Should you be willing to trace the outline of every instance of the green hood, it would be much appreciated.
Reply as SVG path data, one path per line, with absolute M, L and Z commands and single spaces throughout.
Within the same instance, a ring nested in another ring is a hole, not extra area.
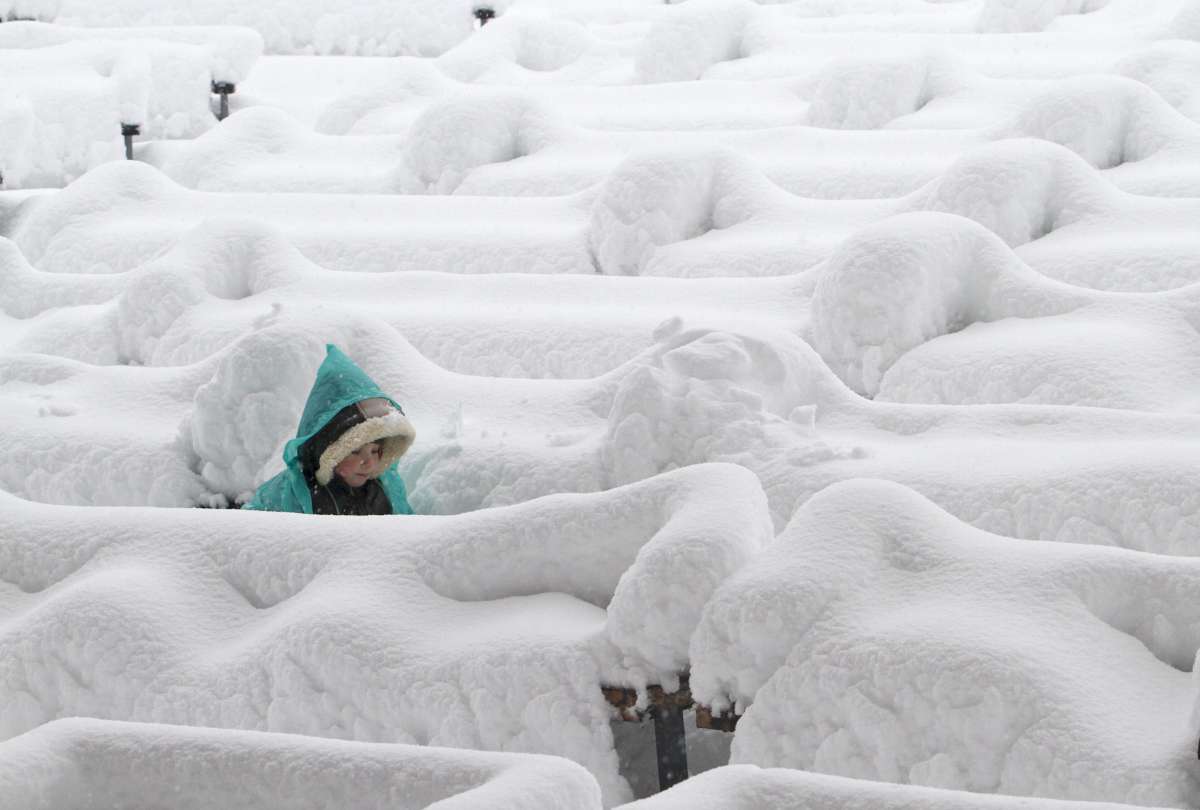
M 327 354 L 318 370 L 303 411 L 296 436 L 286 443 L 283 454 L 285 470 L 259 487 L 254 496 L 243 508 L 273 511 L 287 511 L 312 513 L 311 495 L 301 467 L 300 448 L 343 409 L 363 400 L 381 398 L 391 403 L 402 417 L 403 410 L 398 402 L 387 396 L 371 378 L 336 346 L 329 343 L 326 347 Z M 395 469 L 395 460 L 405 450 L 415 434 L 406 420 L 402 420 L 408 429 L 403 444 L 379 479 L 393 505 L 393 512 L 397 514 L 411 514 L 403 483 Z

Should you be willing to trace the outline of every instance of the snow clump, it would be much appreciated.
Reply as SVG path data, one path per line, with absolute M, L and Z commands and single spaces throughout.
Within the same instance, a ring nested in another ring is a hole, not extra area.
M 656 21 L 638 45 L 634 57 L 634 70 L 638 81 L 648 83 L 690 81 L 701 78 L 705 71 L 716 63 L 733 59 L 741 55 L 742 32 L 753 16 L 759 13 L 759 6 L 747 0 L 691 0 L 686 3 L 674 6 Z
M 952 92 L 960 83 L 958 76 L 965 70 L 946 50 L 927 49 L 916 54 L 891 56 L 886 58 L 855 56 L 842 57 L 830 62 L 816 81 L 808 113 L 808 122 L 811 126 L 838 129 L 879 129 L 898 118 L 918 111 L 936 97 Z
M 863 229 L 840 247 L 821 269 L 811 305 L 811 336 L 813 344 L 836 374 L 857 392 L 871 396 L 877 392 L 883 375 L 903 353 L 935 337 L 962 329 L 971 323 L 1015 315 L 1056 314 L 1072 310 L 1089 300 L 1085 294 L 1044 278 L 1019 261 L 1005 244 L 991 232 L 963 217 L 929 213 L 902 214 Z
M 643 153 L 626 159 L 610 174 L 592 203 L 589 241 L 599 271 L 611 274 L 639 275 L 651 273 L 656 251 L 663 246 L 696 238 L 712 230 L 729 228 L 750 218 L 769 201 L 788 196 L 769 182 L 753 164 L 731 149 L 675 150 L 668 152 Z

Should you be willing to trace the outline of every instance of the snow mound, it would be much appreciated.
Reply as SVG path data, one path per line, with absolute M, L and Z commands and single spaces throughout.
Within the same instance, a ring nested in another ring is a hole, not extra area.
M 397 128 L 390 126 L 380 128 L 374 123 L 381 119 L 391 123 L 393 119 L 391 113 L 398 109 L 403 111 L 404 131 L 427 105 L 436 98 L 462 91 L 462 87 L 437 68 L 435 63 L 429 60 L 410 58 L 399 58 L 383 62 L 376 73 L 372 70 L 373 80 L 338 97 L 323 106 L 314 124 L 314 131 L 330 135 L 361 134 L 397 134 Z
M 105 42 L 107 47 L 140 48 L 155 42 L 169 42 L 179 46 L 197 46 L 207 54 L 209 71 L 212 81 L 237 83 L 246 78 L 263 50 L 263 40 L 259 33 L 249 28 L 229 26 L 167 26 L 132 28 L 86 28 L 31 22 L 15 22 L 0 29 L 0 48 L 39 48 L 82 40 Z M 167 59 L 169 54 L 155 48 L 155 58 Z M 157 65 L 158 70 L 169 69 L 165 61 Z
M 1103 312 L 1100 308 L 1055 317 L 1032 319 L 1009 319 L 991 324 L 976 323 L 957 333 L 939 337 L 906 353 L 884 374 L 876 399 L 906 402 L 944 403 L 962 405 L 982 403 L 1032 403 L 1158 411 L 1200 411 L 1200 400 L 1190 382 L 1200 377 L 1200 343 L 1188 321 L 1162 313 Z
M 1110 213 L 1119 206 L 1120 194 L 1090 166 L 1066 148 L 1050 142 L 1030 139 L 1011 139 L 977 147 L 960 156 L 937 178 L 907 197 L 908 210 L 944 212 L 966 217 L 984 226 L 1013 248 L 1041 238 L 1054 231 L 1097 214 Z
M 733 762 L 803 769 L 876 780 L 984 792 L 1171 806 L 1189 801 L 1195 740 L 1185 718 L 1196 693 L 1187 671 L 1200 638 L 1200 562 L 1092 546 L 1033 543 L 988 534 L 961 523 L 913 491 L 892 482 L 857 480 L 835 484 L 809 499 L 779 538 L 720 588 L 710 602 L 692 643 L 692 690 L 699 700 L 725 706 L 730 698 L 745 710 L 730 754 Z
M 203 810 L 269 810 L 285 804 L 298 809 L 328 807 L 353 794 L 356 808 L 381 810 L 394 807 L 394 797 L 401 794 L 416 802 L 410 806 L 457 810 L 483 805 L 506 810 L 581 810 L 602 807 L 596 781 L 583 769 L 567 760 L 545 756 L 478 752 L 423 746 L 343 741 L 271 733 L 75 718 L 48 723 L 0 745 L 0 791 L 10 807 L 52 806 L 56 808 L 182 806 Z
M 122 273 L 161 255 L 186 233 L 209 218 L 253 219 L 280 230 L 306 258 L 328 269 L 367 272 L 436 271 L 464 273 L 589 273 L 594 269 L 587 247 L 586 214 L 572 198 L 477 199 L 461 202 L 452 197 L 416 197 L 412 195 L 224 193 L 192 191 L 176 184 L 161 172 L 140 161 L 118 161 L 98 167 L 60 193 L 37 200 L 15 220 L 9 234 L 34 266 L 49 272 Z M 474 235 L 468 242 L 460 238 L 464 230 Z
M 524 14 L 518 11 L 500 15 L 477 33 L 437 58 L 437 66 L 448 75 L 462 82 L 499 83 L 521 83 L 522 79 L 535 82 L 537 75 L 558 71 L 578 61 L 597 42 L 585 26 L 573 20 Z
M 145 365 L 164 365 L 163 358 L 170 358 L 178 343 L 186 342 L 193 336 L 185 333 L 161 348 L 159 342 L 181 317 L 202 301 L 213 299 L 235 302 L 287 284 L 297 278 L 293 269 L 300 254 L 278 231 L 252 220 L 214 218 L 206 221 L 187 233 L 165 254 L 132 272 L 115 306 L 112 323 L 118 338 L 118 352 L 121 357 Z
M 1112 0 L 984 0 L 978 16 L 977 30 L 984 33 L 1043 32 L 1056 18 L 1065 15 L 1087 14 L 1105 8 Z
M 405 139 L 405 161 L 417 184 L 415 190 L 438 194 L 453 193 L 472 170 L 485 165 L 515 160 L 535 153 L 555 140 L 561 127 L 537 102 L 521 94 L 468 94 L 430 105 L 414 122 Z
M 701 78 L 705 71 L 716 63 L 733 59 L 741 55 L 742 32 L 747 24 L 759 11 L 757 4 L 744 0 L 693 0 L 673 8 L 656 20 L 638 45 L 634 55 L 634 72 L 638 81 L 648 83 L 689 81 Z
M 652 274 L 656 251 L 664 246 L 697 238 L 714 229 L 728 229 L 748 219 L 768 201 L 787 196 L 767 180 L 755 166 L 731 149 L 678 150 L 644 153 L 627 158 L 608 177 L 591 205 L 590 246 L 600 272 L 631 275 Z
M 212 491 L 226 493 L 249 493 L 282 468 L 282 447 L 294 434 L 308 391 L 325 353 L 325 342 L 344 342 L 345 336 L 329 337 L 323 332 L 303 333 L 293 329 L 270 327 L 249 335 L 223 356 L 211 380 L 196 390 L 194 405 L 184 431 L 199 462 L 199 474 Z
M 1106 169 L 1147 159 L 1177 138 L 1196 138 L 1197 126 L 1170 106 L 1156 92 L 1140 82 L 1120 76 L 1087 76 L 1061 80 L 1050 90 L 1038 96 L 1025 105 L 1014 121 L 992 128 L 992 137 L 1033 137 L 1064 145 L 1096 168 Z
M 1088 301 L 1086 295 L 1041 277 L 1018 260 L 996 235 L 966 218 L 930 213 L 916 213 L 896 216 L 861 230 L 839 247 L 822 269 L 811 303 L 811 335 L 813 345 L 837 375 L 858 393 L 876 394 L 883 375 L 903 353 L 934 338 L 961 329 L 974 322 L 1070 311 Z
M 953 91 L 961 83 L 960 74 L 965 70 L 948 51 L 931 48 L 914 54 L 898 55 L 883 58 L 860 56 L 841 57 L 829 63 L 818 78 L 810 100 L 808 123 L 813 126 L 836 129 L 879 129 L 898 118 L 918 111 L 935 98 Z
M 1140 82 L 1150 87 L 1173 107 L 1193 121 L 1200 121 L 1200 92 L 1192 79 L 1200 69 L 1200 42 L 1176 40 L 1156 43 L 1141 51 L 1122 58 L 1114 66 L 1114 72 Z M 1200 10 L 1196 18 L 1200 21 Z
M 418 55 L 435 57 L 471 34 L 473 20 L 468 0 L 455 0 L 449 3 L 438 0 L 406 0 L 402 2 L 352 2 L 348 0 L 315 3 L 310 0 L 274 0 L 269 3 L 248 5 L 228 0 L 192 0 L 167 4 L 151 0 L 119 0 L 102 8 L 86 0 L 59 0 L 58 22 L 85 27 L 206 26 L 235 26 L 253 28 L 261 34 L 268 54 L 342 54 L 372 56 Z
M 799 341 L 782 346 L 726 333 L 681 330 L 673 334 L 664 334 L 658 346 L 621 370 L 609 413 L 603 451 L 604 462 L 614 483 L 632 481 L 680 466 L 715 460 L 743 463 L 783 452 L 796 442 L 808 444 L 809 461 L 834 459 L 843 453 L 814 440 L 814 420 L 817 409 L 844 402 L 849 395 L 816 355 Z
M 49 309 L 99 303 L 110 300 L 120 293 L 124 285 L 121 279 L 110 277 L 98 278 L 41 273 L 28 264 L 24 256 L 14 243 L 0 236 L 0 312 L 15 318 L 29 319 Z
M 399 136 L 334 136 L 315 133 L 282 110 L 267 106 L 251 106 L 232 113 L 226 120 L 198 138 L 187 142 L 153 142 L 138 150 L 138 159 L 154 166 L 180 184 L 193 189 L 222 192 L 255 192 L 391 194 L 417 185 L 403 161 L 404 139 Z
M 621 810 L 777 810 L 782 807 L 854 808 L 869 807 L 879 810 L 909 810 L 918 806 L 924 810 L 1023 810 L 1035 806 L 1041 810 L 1119 810 L 1132 805 L 1040 799 L 1032 804 L 1028 798 L 955 791 L 911 785 L 895 785 L 874 781 L 848 778 L 791 769 L 765 769 L 750 765 L 728 765 L 698 774 L 658 795 L 623 806 Z
M 69 268 L 68 272 L 120 272 L 137 265 L 137 260 L 114 267 L 106 262 L 93 260 L 91 246 L 81 247 L 71 238 L 89 220 L 113 208 L 160 200 L 175 192 L 179 187 L 163 174 L 137 161 L 114 161 L 100 166 L 58 193 L 37 199 L 14 225 L 9 235 L 34 267 L 41 267 L 48 250 L 56 246 L 63 252 L 62 261 Z M 111 235 L 105 241 L 114 250 L 127 253 L 135 251 L 140 259 L 155 255 L 157 250 L 136 251 L 137 235 L 123 234 L 119 244 L 114 244 Z
M 372 518 L 351 522 L 297 515 L 189 510 L 112 510 L 98 523 L 93 510 L 37 505 L 2 495 L 0 562 L 8 587 L 0 645 L 0 692 L 7 707 L 0 734 L 8 738 L 64 716 L 156 722 L 567 756 L 588 768 L 600 783 L 608 806 L 628 795 L 617 766 L 601 683 L 666 683 L 686 660 L 688 639 L 713 588 L 749 559 L 771 533 L 756 477 L 738 467 L 713 465 L 689 469 L 596 495 L 563 495 L 453 518 Z

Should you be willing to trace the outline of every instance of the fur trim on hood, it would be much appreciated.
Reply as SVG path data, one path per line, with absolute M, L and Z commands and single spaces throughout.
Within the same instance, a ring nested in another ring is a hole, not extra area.
M 415 429 L 406 417 L 398 410 L 392 409 L 384 415 L 370 418 L 355 425 L 342 434 L 321 453 L 318 467 L 314 476 L 320 485 L 327 485 L 332 480 L 335 467 L 358 448 L 371 442 L 382 441 L 383 446 L 380 470 L 387 470 L 406 452 L 415 439 Z

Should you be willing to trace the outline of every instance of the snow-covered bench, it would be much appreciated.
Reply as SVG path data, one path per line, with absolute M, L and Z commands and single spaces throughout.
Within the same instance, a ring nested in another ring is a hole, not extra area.
M 0 792 L 6 807 L 88 810 L 103 808 L 189 807 L 198 810 L 274 810 L 282 806 L 314 810 L 350 802 L 362 810 L 386 810 L 402 796 L 406 807 L 463 810 L 484 806 L 501 810 L 600 810 L 602 806 L 598 784 L 583 768 L 562 758 L 328 739 L 310 736 L 200 727 L 75 718 L 50 722 L 0 744 Z
M 299 515 L 230 511 L 126 509 L 96 510 L 35 504 L 0 494 L 0 567 L 5 585 L 0 653 L 1 736 L 9 737 L 71 715 L 567 756 L 588 768 L 600 783 L 608 806 L 628 794 L 618 768 L 601 684 L 663 682 L 688 664 L 688 642 L 710 593 L 774 535 L 755 476 L 730 464 L 685 469 L 603 494 L 561 494 L 508 508 L 455 516 L 340 520 Z
M 1200 561 L 1089 545 L 1029 542 L 985 533 L 960 522 L 911 490 L 890 482 L 854 480 L 832 486 L 809 499 L 779 538 L 721 588 L 710 602 L 692 644 L 692 689 L 697 699 L 744 710 L 733 743 L 731 762 L 801 769 L 876 780 L 982 792 L 1169 806 L 1190 802 L 1196 736 L 1187 719 L 1197 692 L 1189 671 L 1200 642 Z

